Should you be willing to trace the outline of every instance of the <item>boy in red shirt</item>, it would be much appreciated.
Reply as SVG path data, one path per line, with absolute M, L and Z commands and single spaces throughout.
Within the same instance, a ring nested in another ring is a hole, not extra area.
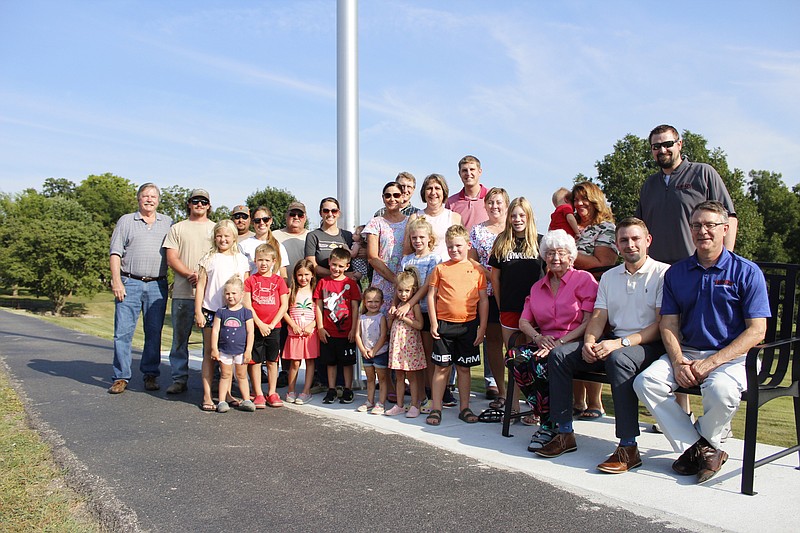
M 251 381 L 254 392 L 254 403 L 257 409 L 263 409 L 268 405 L 272 407 L 281 407 L 283 403 L 276 391 L 280 342 L 280 334 L 281 320 L 288 308 L 288 298 L 289 290 L 284 280 L 277 272 L 277 251 L 268 244 L 260 244 L 254 253 L 257 272 L 245 281 L 245 306 L 253 311 L 253 317 L 255 325 L 255 338 L 253 346 L 251 364 L 249 368 Z M 266 364 L 268 373 L 268 396 L 264 398 L 261 382 L 262 364 Z
M 351 256 L 347 248 L 337 248 L 331 251 L 329 262 L 330 276 L 320 279 L 316 286 L 313 294 L 316 304 L 316 314 L 317 332 L 320 339 L 320 360 L 327 365 L 328 389 L 322 403 L 330 404 L 334 402 L 337 396 L 335 387 L 337 368 L 342 366 L 345 386 L 340 403 L 353 403 L 354 394 L 350 387 L 353 381 L 353 367 L 356 363 L 356 349 L 355 340 L 358 311 L 361 295 L 357 282 L 345 276 L 345 271 L 349 268 Z

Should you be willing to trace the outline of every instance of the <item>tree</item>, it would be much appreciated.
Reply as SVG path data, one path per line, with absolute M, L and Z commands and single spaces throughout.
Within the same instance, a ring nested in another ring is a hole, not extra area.
M 190 189 L 176 185 L 161 188 L 160 201 L 158 211 L 172 218 L 174 222 L 178 222 L 184 220 L 188 217 L 188 212 L 187 205 L 190 193 Z
M 269 186 L 261 190 L 257 191 L 248 196 L 246 203 L 252 212 L 260 205 L 267 206 L 272 212 L 273 219 L 270 229 L 275 230 L 285 227 L 285 215 L 289 205 L 297 200 L 293 194 L 287 190 L 274 188 Z
M 800 195 L 796 194 L 799 186 L 795 185 L 795 191 L 790 190 L 784 182 L 781 174 L 763 170 L 758 171 L 752 170 L 749 174 L 750 181 L 748 189 L 748 196 L 756 205 L 759 213 L 763 218 L 765 238 L 758 250 L 759 259 L 767 261 L 800 263 L 800 240 L 797 230 L 800 225 Z
M 118 219 L 124 214 L 133 212 L 137 209 L 136 186 L 127 179 L 108 173 L 100 175 L 89 175 L 76 189 L 76 198 L 83 207 L 92 214 L 94 220 L 107 230 L 109 236 Z
M 42 189 L 42 196 L 51 197 L 59 196 L 67 198 L 74 198 L 76 195 L 76 184 L 70 180 L 63 178 L 47 178 L 44 183 Z
M 103 228 L 76 200 L 60 197 L 47 197 L 33 191 L 26 191 L 16 199 L 0 229 L 0 277 L 12 284 L 28 287 L 36 294 L 48 297 L 52 303 L 54 314 L 61 314 L 67 298 L 74 293 L 94 294 L 104 287 L 101 277 L 108 269 L 108 245 Z
M 231 214 L 230 210 L 226 205 L 221 205 L 215 209 L 209 214 L 209 218 L 214 221 L 218 223 L 220 220 L 231 219 Z

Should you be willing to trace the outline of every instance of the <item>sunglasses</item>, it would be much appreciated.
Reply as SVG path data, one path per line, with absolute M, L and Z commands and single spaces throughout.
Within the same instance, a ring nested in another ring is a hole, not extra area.
M 287 213 L 287 216 L 291 217 L 302 218 L 306 215 L 302 211 L 296 210 L 292 210 Z
M 651 147 L 653 151 L 659 151 L 662 147 L 667 149 L 670 148 L 678 142 L 680 141 L 676 140 L 669 140 L 671 141 L 666 141 L 659 143 L 652 143 Z
M 244 220 L 249 219 L 249 215 L 248 214 L 240 213 L 236 213 L 238 214 L 234 214 L 232 217 L 233 220 L 246 219 Z
M 210 204 L 209 200 L 201 198 L 192 198 L 190 201 L 192 205 L 198 205 L 206 206 Z
M 398 199 L 402 197 L 402 193 L 396 192 L 398 193 L 384 193 L 383 196 L 384 199 L 389 199 L 393 198 Z
M 262 224 L 260 223 L 269 224 L 272 219 L 271 215 L 266 217 L 261 217 L 253 218 L 253 220 L 254 224 Z
M 337 208 L 328 209 L 330 208 L 324 208 L 320 211 L 324 214 L 335 214 L 339 213 L 340 210 Z

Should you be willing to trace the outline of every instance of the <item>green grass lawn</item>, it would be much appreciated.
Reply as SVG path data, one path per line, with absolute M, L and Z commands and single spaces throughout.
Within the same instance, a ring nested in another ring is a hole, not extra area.
M 81 497 L 67 487 L 63 480 L 63 473 L 53 462 L 50 448 L 42 442 L 37 433 L 28 427 L 23 405 L 10 385 L 4 369 L 0 366 L 0 402 L 3 406 L 3 412 L 0 416 L 0 531 L 9 532 L 47 531 L 54 532 L 94 532 L 100 530 L 87 511 Z
M 90 298 L 82 297 L 71 298 L 65 308 L 65 316 L 57 317 L 50 314 L 51 307 L 46 299 L 35 297 L 23 290 L 18 297 L 11 297 L 9 291 L 3 289 L 0 293 L 0 306 L 28 313 L 32 313 L 42 319 L 67 328 L 108 339 L 113 339 L 113 321 L 114 307 L 113 296 L 110 291 L 101 293 Z M 765 405 L 760 409 L 759 442 L 783 446 L 789 446 L 796 442 L 791 398 L 780 398 Z M 472 390 L 482 397 L 484 389 L 482 366 L 472 368 Z M 170 309 L 168 305 L 162 337 L 162 349 L 168 349 L 171 343 L 172 333 L 170 317 Z M 735 436 L 742 438 L 744 431 L 744 405 L 734 417 L 733 426 Z M 612 415 L 614 411 L 609 386 L 604 384 L 603 397 L 605 410 Z M 201 333 L 195 328 L 190 341 L 190 347 L 202 347 Z M 695 414 L 702 414 L 702 405 L 699 397 L 691 396 L 692 407 Z M 134 345 L 140 349 L 143 345 L 143 333 L 140 325 L 134 337 Z M 640 419 L 648 424 L 654 421 L 643 407 L 640 407 Z

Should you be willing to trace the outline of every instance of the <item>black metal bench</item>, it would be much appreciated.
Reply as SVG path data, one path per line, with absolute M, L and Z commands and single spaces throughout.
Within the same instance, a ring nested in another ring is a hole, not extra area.
M 800 318 L 800 264 L 758 263 L 765 275 L 772 317 L 768 319 L 764 342 L 749 350 L 745 362 L 748 388 L 741 396 L 746 401 L 745 428 L 741 492 L 750 495 L 756 494 L 753 490 L 755 468 L 796 452 L 800 455 L 800 337 L 795 327 Z M 771 400 L 785 396 L 792 397 L 797 444 L 756 461 L 756 448 L 759 408 Z M 508 374 L 508 383 L 502 430 L 503 436 L 510 437 L 510 421 L 532 414 L 533 411 L 512 412 L 516 385 L 511 370 L 512 361 L 507 360 Z M 575 379 L 609 384 L 605 373 L 578 372 Z M 509 346 L 517 346 L 518 340 L 526 338 L 518 331 L 509 340 Z M 677 392 L 700 395 L 699 386 L 688 389 L 679 388 Z

